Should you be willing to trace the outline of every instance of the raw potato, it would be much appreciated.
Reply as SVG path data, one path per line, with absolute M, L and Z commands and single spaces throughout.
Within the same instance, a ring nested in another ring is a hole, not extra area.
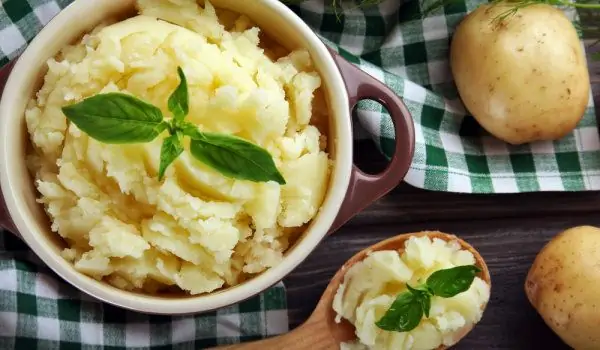
M 540 140 L 555 140 L 563 137 L 574 129 L 583 116 L 589 99 L 590 83 L 585 54 L 574 27 L 562 11 L 549 5 L 533 5 L 522 8 L 513 16 L 502 22 L 492 20 L 516 5 L 499 4 L 495 6 L 485 4 L 467 15 L 457 28 L 451 44 L 451 67 L 460 96 L 467 109 L 488 132 L 500 139 L 515 145 Z
M 525 289 L 528 299 L 544 320 L 548 326 L 570 346 L 576 350 L 595 349 L 600 349 L 600 333 L 597 328 L 600 323 L 600 296 L 598 289 L 600 282 L 600 228 L 588 226 L 581 226 L 566 230 L 555 237 L 539 252 L 526 278 Z

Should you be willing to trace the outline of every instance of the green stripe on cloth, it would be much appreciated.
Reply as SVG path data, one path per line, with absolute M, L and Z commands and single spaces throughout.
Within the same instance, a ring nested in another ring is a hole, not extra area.
M 339 21 L 322 23 L 318 19 L 333 16 L 334 9 L 320 0 L 308 0 L 292 7 L 330 46 L 343 52 L 343 56 L 388 85 L 403 98 L 414 118 L 416 131 L 416 148 L 411 168 L 405 179 L 411 185 L 430 190 L 473 193 L 500 193 L 546 191 L 579 191 L 600 189 L 600 141 L 593 102 L 591 97 L 583 119 L 573 133 L 556 142 L 540 142 L 519 146 L 510 146 L 490 136 L 466 112 L 458 96 L 448 64 L 450 38 L 454 29 L 467 12 L 486 2 L 481 0 L 468 0 L 446 6 L 422 20 L 419 1 L 413 0 L 403 2 L 388 0 L 375 7 L 358 8 L 347 2 L 338 3 Z M 372 102 L 360 102 L 356 113 L 360 123 L 357 127 L 366 130 L 355 135 L 369 135 L 388 159 L 394 151 L 394 134 L 389 116 Z M 378 14 L 382 22 L 377 25 L 365 24 Z
M 558 141 L 538 142 L 516 147 L 500 142 L 485 132 L 466 112 L 458 96 L 448 64 L 449 44 L 454 29 L 467 12 L 486 2 L 485 0 L 464 0 L 445 6 L 423 20 L 419 0 L 384 0 L 377 6 L 359 7 L 352 1 L 336 1 L 337 11 L 329 0 L 307 0 L 290 6 L 328 45 L 339 51 L 347 59 L 389 86 L 404 99 L 415 120 L 416 135 L 415 156 L 405 180 L 411 185 L 430 190 L 473 193 L 501 193 L 543 191 L 580 191 L 600 189 L 600 142 L 592 97 L 589 102 L 584 118 L 572 134 Z M 0 9 L 0 65 L 4 65 L 18 54 L 48 20 L 71 1 L 67 0 L 5 0 Z M 372 139 L 383 154 L 389 158 L 394 150 L 394 132 L 388 113 L 373 102 L 360 101 L 356 114 L 359 121 L 355 126 L 356 139 L 366 137 Z
M 17 238 L 8 232 L 0 232 L 0 350 L 69 349 L 199 349 L 224 344 L 230 344 L 259 339 L 283 333 L 288 330 L 287 307 L 285 288 L 279 284 L 259 295 L 236 305 L 199 315 L 170 317 L 137 313 L 105 304 L 80 293 L 57 277 Z

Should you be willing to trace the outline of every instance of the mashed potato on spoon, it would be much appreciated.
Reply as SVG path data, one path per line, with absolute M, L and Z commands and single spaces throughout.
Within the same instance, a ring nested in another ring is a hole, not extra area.
M 467 290 L 451 297 L 432 296 L 430 302 L 429 315 L 421 318 L 415 328 L 407 331 L 389 331 L 379 328 L 376 324 L 393 305 L 396 298 L 407 291 L 407 285 L 417 287 L 425 281 L 436 271 L 475 264 L 476 260 L 472 252 L 462 248 L 457 240 L 447 241 L 437 238 L 431 238 L 425 235 L 420 237 L 413 236 L 406 240 L 403 251 L 391 250 L 383 250 L 372 252 L 363 260 L 351 266 L 345 274 L 343 282 L 336 291 L 332 306 L 336 314 L 336 322 L 346 319 L 355 327 L 356 341 L 340 344 L 340 350 L 428 350 L 455 345 L 483 316 L 484 309 L 490 297 L 490 285 L 479 277 L 475 277 Z
M 74 45 L 65 48 L 49 62 L 43 85 L 26 109 L 26 121 L 33 147 L 28 156 L 28 163 L 55 232 L 64 238 L 68 246 L 62 253 L 79 271 L 123 289 L 153 292 L 175 288 L 198 294 L 234 285 L 279 263 L 293 239 L 316 214 L 323 200 L 328 182 L 330 162 L 322 129 L 317 128 L 327 119 L 326 106 L 312 106 L 323 102 L 320 90 L 321 81 L 306 51 L 294 51 L 283 57 L 281 47 L 261 48 L 258 29 L 245 17 L 216 11 L 207 0 L 203 8 L 192 0 L 138 0 L 138 16 L 118 22 L 101 25 Z M 101 143 L 89 137 L 66 119 L 60 108 L 99 93 L 114 92 L 130 93 L 160 108 L 168 116 L 167 100 L 178 83 L 177 66 L 184 70 L 188 81 L 190 112 L 187 119 L 202 130 L 230 134 L 242 137 L 268 150 L 286 181 L 283 187 L 274 182 L 258 183 L 229 178 L 203 164 L 184 151 L 168 170 L 162 182 L 157 177 L 162 136 L 147 144 L 110 145 Z

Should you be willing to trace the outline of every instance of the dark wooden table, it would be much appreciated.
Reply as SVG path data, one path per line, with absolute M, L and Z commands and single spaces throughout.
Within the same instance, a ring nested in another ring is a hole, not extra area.
M 439 230 L 457 235 L 471 243 L 485 258 L 491 272 L 493 284 L 491 298 L 482 320 L 470 334 L 457 345 L 455 349 L 568 349 L 546 325 L 527 301 L 523 286 L 526 274 L 536 255 L 545 243 L 562 230 L 582 224 L 600 225 L 600 192 L 507 194 L 503 195 L 476 195 L 429 192 L 403 184 L 361 213 L 322 243 L 285 281 L 288 291 L 290 327 L 295 327 L 307 319 L 332 276 L 345 261 L 358 251 L 385 238 L 401 233 L 429 230 Z M 376 171 L 385 167 L 386 162 L 371 143 L 357 145 L 355 159 L 364 171 Z M 600 62 L 590 62 L 590 72 L 597 110 L 600 119 Z M 589 48 L 587 53 L 600 52 L 600 44 Z M 587 34 L 589 46 L 600 37 Z M 590 18 L 588 23 L 600 23 L 598 17 Z

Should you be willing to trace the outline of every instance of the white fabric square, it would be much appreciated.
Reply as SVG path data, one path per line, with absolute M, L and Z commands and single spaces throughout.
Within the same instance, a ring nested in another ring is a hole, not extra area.
M 379 137 L 381 128 L 381 113 L 374 111 L 361 110 L 357 110 L 357 116 L 363 129 L 371 135 L 371 137 Z
M 17 275 L 16 270 L 12 268 L 8 270 L 4 270 L 0 271 L 0 281 L 2 281 L 2 289 L 4 290 L 16 292 L 17 290 Z
M 363 36 L 359 35 L 346 34 L 341 34 L 340 43 L 341 46 L 347 48 L 350 53 L 356 56 L 360 56 L 363 50 L 364 40 Z
M 414 101 L 415 102 L 423 104 L 426 99 L 426 91 L 423 87 L 418 85 L 411 81 L 406 80 L 404 86 L 404 92 L 402 97 L 405 99 Z
M 415 143 L 418 144 L 425 144 L 425 139 L 423 129 L 421 125 L 416 123 L 415 122 L 414 128 L 415 126 Z
M 240 314 L 229 314 L 227 315 L 219 315 L 217 318 L 217 337 L 221 338 L 224 337 L 239 337 L 239 331 L 241 322 L 240 321 Z
M 448 177 L 448 188 L 451 188 L 458 192 L 471 193 L 472 191 L 471 180 L 469 176 L 465 175 L 463 171 L 460 169 L 455 168 L 451 168 Z
M 452 134 L 440 131 L 440 136 L 444 150 L 448 153 L 449 152 L 461 154 L 465 154 L 462 141 L 460 137 L 456 134 Z
M 423 32 L 423 36 L 426 41 L 434 40 L 447 39 L 449 36 L 447 28 L 446 20 L 445 16 L 441 15 L 442 16 L 430 16 L 423 19 L 423 28 L 426 28 Z
M 103 345 L 103 323 L 91 323 L 81 322 L 80 325 L 81 340 L 83 344 Z
M 540 189 L 542 191 L 563 191 L 564 189 L 563 183 L 561 177 L 554 173 L 540 173 L 538 172 Z
M 21 33 L 18 29 L 16 25 L 12 24 L 1 30 L 0 31 L 0 50 L 4 53 L 2 54 L 8 55 L 19 50 L 22 46 L 26 45 L 26 41 L 23 37 Z
M 186 318 L 184 319 L 180 319 L 172 321 L 172 342 L 175 343 L 187 341 L 190 339 L 195 339 L 195 323 L 194 319 L 190 318 Z
M 312 12 L 317 13 L 325 13 L 324 1 L 315 0 L 317 1 L 307 1 L 303 3 L 303 8 Z
M 597 174 L 586 174 L 585 178 L 584 179 L 586 183 L 586 187 L 590 190 L 600 190 L 600 174 L 595 173 Z
M 453 79 L 451 72 L 450 67 L 447 61 L 438 60 L 436 61 L 431 61 L 427 63 L 428 70 L 429 76 L 429 81 L 432 85 L 444 83 L 452 81 Z
M 42 25 L 46 24 L 56 15 L 60 12 L 60 7 L 53 1 L 38 6 L 34 9 L 34 13 Z
M 126 343 L 128 347 L 150 347 L 150 327 L 149 323 L 144 323 L 136 322 L 134 323 L 128 323 L 126 326 Z
M 575 135 L 575 139 L 576 138 L 579 151 L 595 151 L 600 149 L 600 137 L 597 128 L 593 127 L 587 127 L 583 128 L 576 129 Z
M 60 339 L 60 322 L 58 318 L 37 317 L 37 321 L 38 325 L 37 330 L 37 337 L 40 339 L 59 341 Z
M 406 72 L 406 66 L 402 66 L 394 66 L 389 68 L 389 70 L 391 73 L 396 75 L 400 77 L 406 77 L 407 73 Z
M 17 324 L 18 314 L 14 312 L 6 312 L 0 311 L 0 336 L 12 337 L 16 337 L 16 330 Z
M 501 193 L 510 192 L 519 192 L 517 183 L 515 177 L 514 179 L 514 174 L 506 173 L 508 174 L 501 174 L 499 173 L 492 177 L 492 184 L 495 192 Z
M 288 316 L 286 310 L 271 310 L 265 312 L 266 316 L 266 323 L 267 327 L 266 328 L 269 335 L 275 335 L 284 333 L 288 331 Z
M 36 280 L 36 289 L 35 293 L 37 297 L 43 297 L 51 299 L 57 299 L 60 297 L 58 291 L 58 281 L 50 276 L 43 274 L 39 274 Z
M 425 173 L 424 169 L 419 169 L 411 167 L 409 169 L 405 178 L 407 182 L 414 186 L 421 188 L 423 188 L 425 184 Z
M 530 148 L 533 153 L 538 154 L 554 154 L 555 152 L 554 146 L 552 142 L 546 141 L 537 141 L 539 142 L 534 142 L 530 143 Z

